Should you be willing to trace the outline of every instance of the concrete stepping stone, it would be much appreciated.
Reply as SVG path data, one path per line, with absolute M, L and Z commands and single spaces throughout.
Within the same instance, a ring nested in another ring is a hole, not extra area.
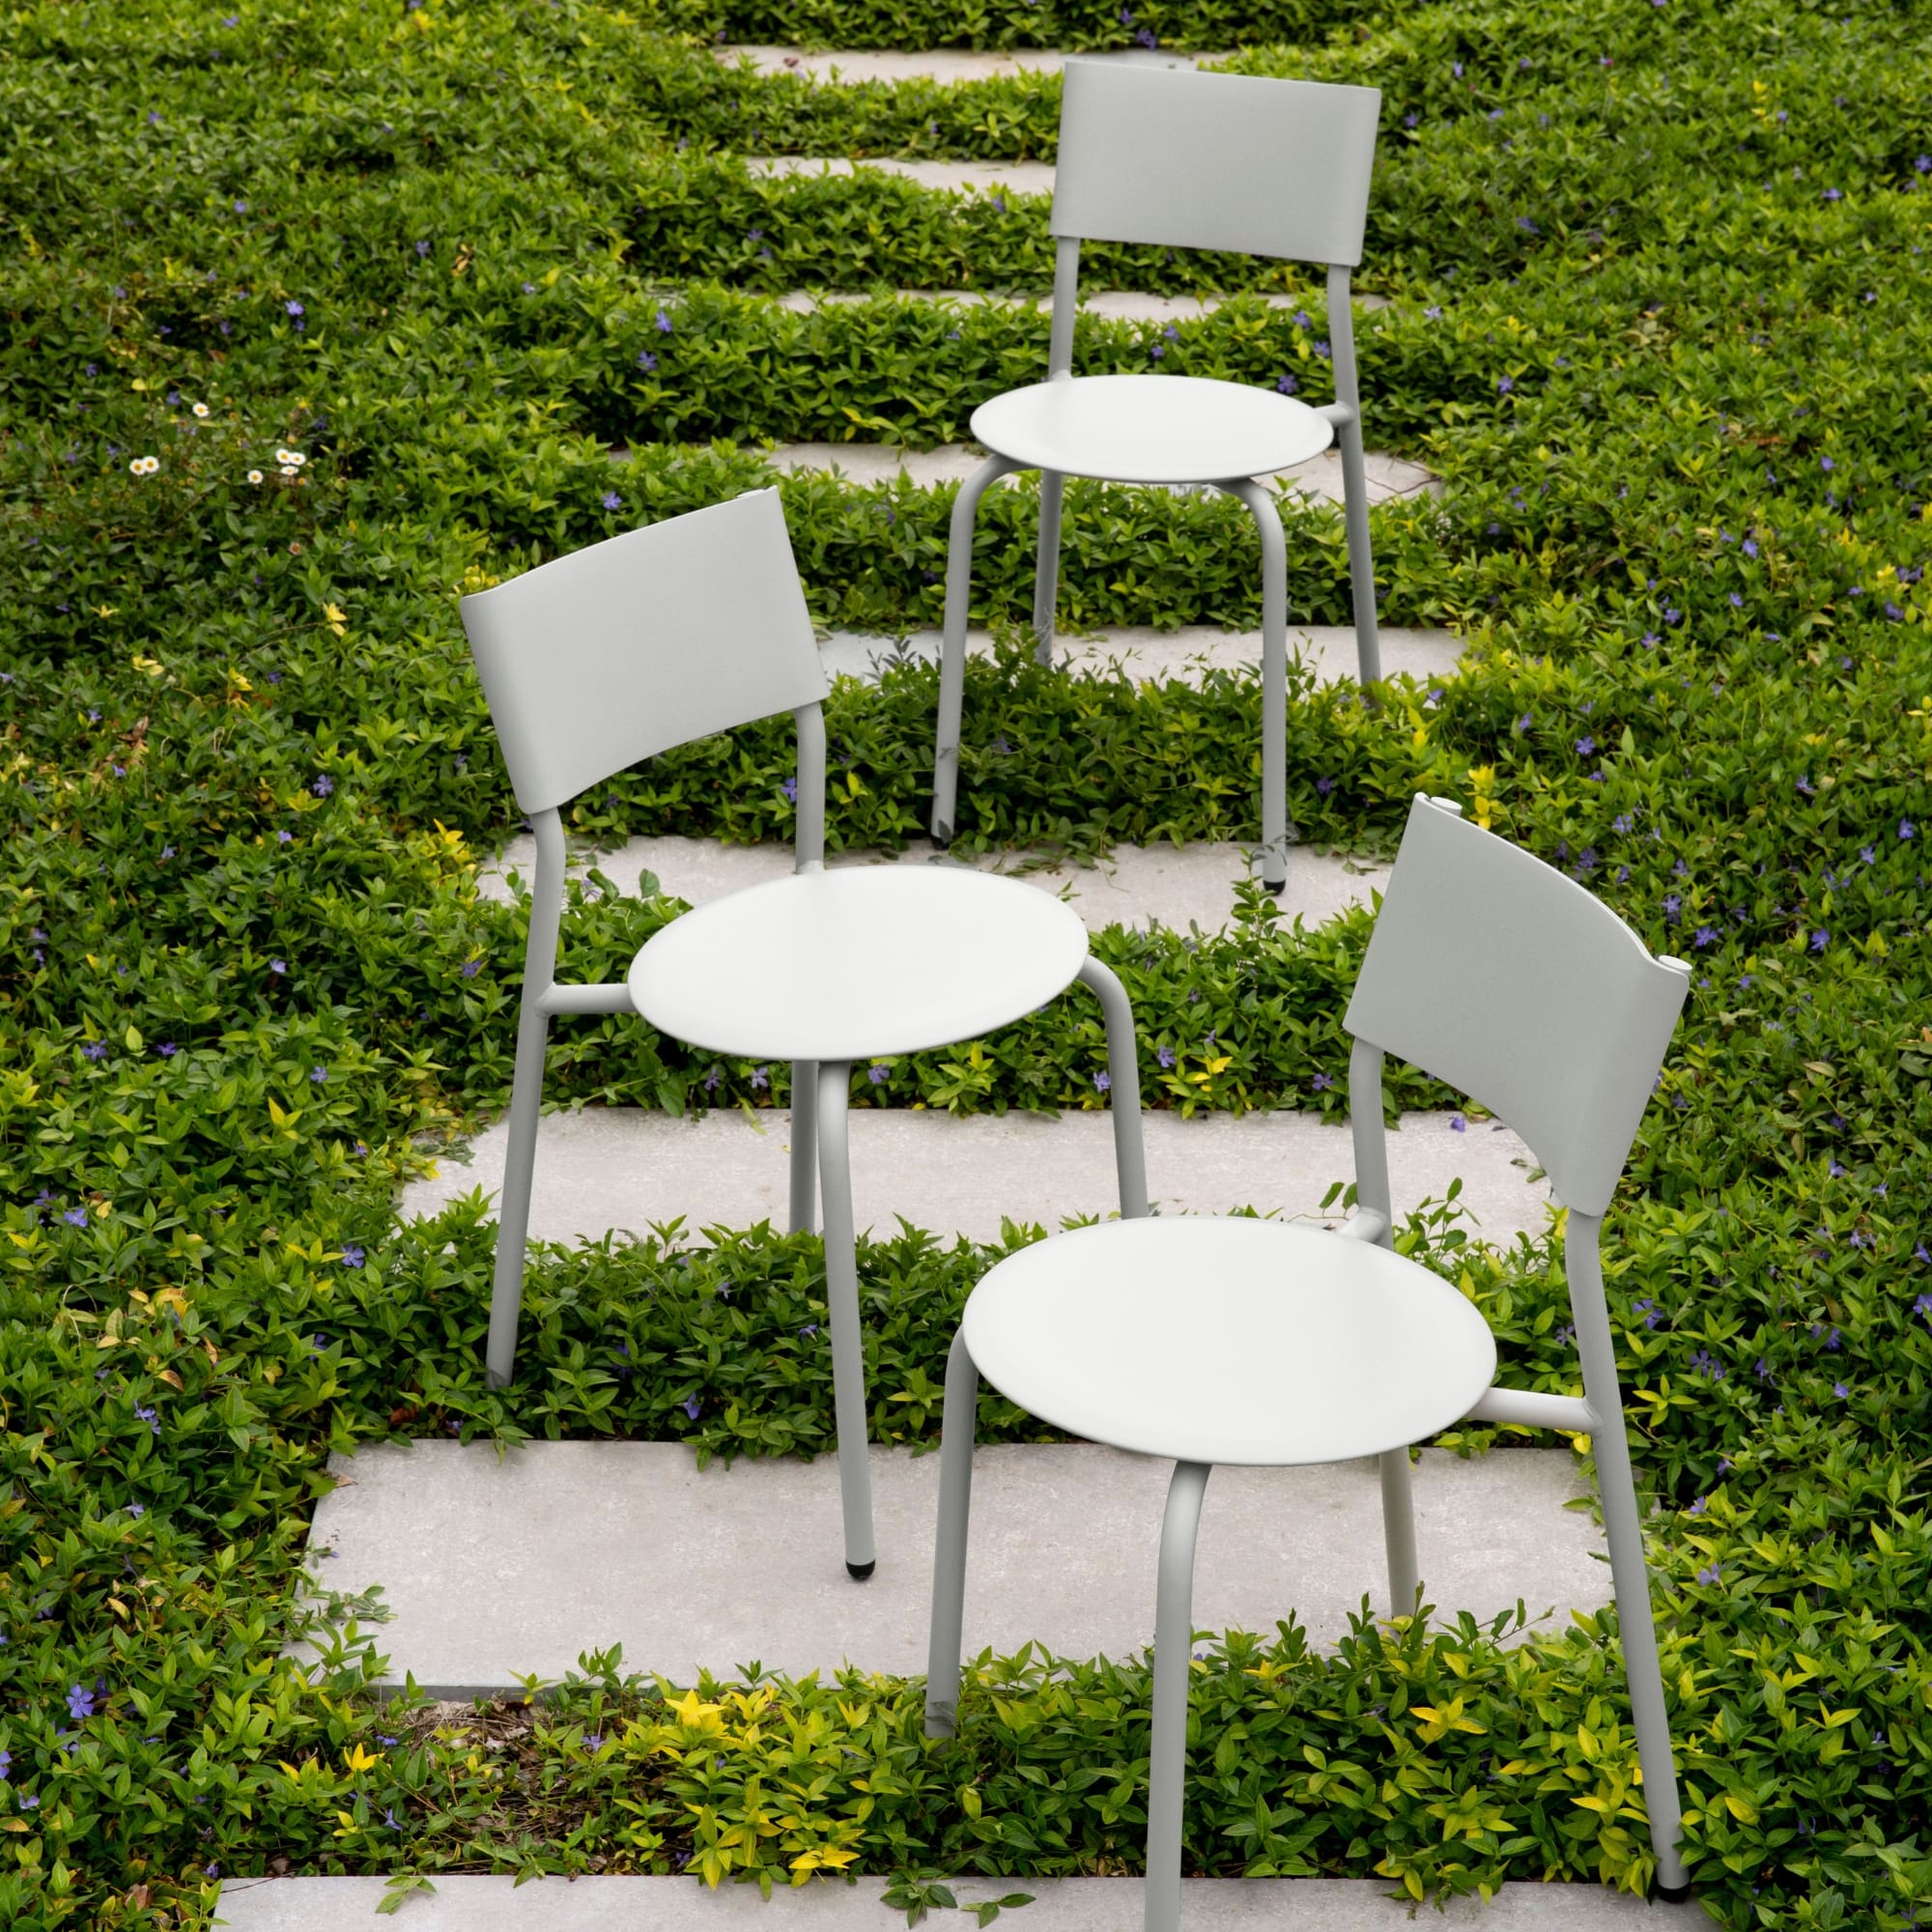
M 1122 626 L 1086 638 L 1063 633 L 1056 638 L 1056 661 L 1068 669 L 1105 672 L 1115 660 L 1134 678 L 1200 684 L 1208 669 L 1259 668 L 1262 651 L 1261 634 L 1193 625 L 1163 632 L 1149 626 Z M 937 664 L 943 633 L 922 629 L 900 636 L 834 631 L 821 640 L 821 656 L 830 674 L 876 679 L 881 666 L 906 659 Z M 1383 674 L 1405 673 L 1420 680 L 1444 681 L 1457 675 L 1464 640 L 1448 630 L 1382 627 L 1378 631 Z M 1289 652 L 1306 664 L 1319 683 L 1355 680 L 1359 670 L 1353 627 L 1295 627 L 1289 632 Z M 988 631 L 968 632 L 968 655 L 991 656 L 993 643 Z
M 502 1452 L 494 1441 L 417 1440 L 331 1455 L 328 1469 L 344 1483 L 318 1501 L 309 1539 L 310 1572 L 327 1589 L 358 1595 L 380 1584 L 390 1618 L 373 1632 L 392 1686 L 412 1677 L 432 1697 L 458 1698 L 513 1690 L 524 1674 L 560 1680 L 585 1652 L 622 1643 L 625 1666 L 691 1686 L 701 1669 L 731 1676 L 752 1663 L 793 1677 L 850 1666 L 900 1676 L 925 1671 L 940 1456 L 874 1445 L 870 1453 L 879 1553 L 876 1574 L 855 1585 L 843 1564 L 837 1458 L 715 1461 L 703 1472 L 684 1443 L 596 1440 L 533 1441 Z M 1153 1637 L 1156 1555 L 1171 1463 L 1085 1443 L 983 1445 L 976 1458 L 964 1629 L 966 1649 L 1010 1656 L 1031 1640 L 1063 1658 L 1124 1658 Z M 1332 1649 L 1366 1592 L 1377 1616 L 1389 1615 L 1377 1461 L 1366 1458 L 1293 1469 L 1217 1467 L 1208 1486 L 1196 1571 L 1195 1628 L 1269 1633 L 1293 1608 L 1315 1645 Z M 1603 1535 L 1588 1510 L 1564 1507 L 1584 1492 L 1577 1454 L 1561 1443 L 1468 1458 L 1424 1448 L 1411 1483 L 1425 1603 L 1489 1619 L 1519 1602 L 1552 1634 L 1613 1597 Z
M 726 1884 L 712 1891 L 695 1877 L 554 1876 L 520 1884 L 513 1876 L 438 1875 L 434 1892 L 410 1896 L 393 1922 L 405 1932 L 902 1932 L 903 1912 L 883 1906 L 884 1879 L 814 1880 L 801 1888 L 781 1887 L 765 1901 L 754 1886 Z M 1414 1932 L 1413 1908 L 1385 1880 L 1190 1879 L 1182 1883 L 1181 1922 L 1185 1932 Z M 1633 1928 L 1693 1928 L 1716 1922 L 1699 1903 L 1653 1906 L 1636 1896 L 1593 1885 L 1505 1883 L 1488 1904 L 1473 1896 L 1443 1900 L 1426 1922 L 1468 1932 L 1633 1932 Z M 385 1887 L 382 1876 L 228 1880 L 222 1884 L 217 1915 L 231 1932 L 368 1932 Z M 1027 1932 L 1129 1932 L 1142 1921 L 1142 1885 L 1135 1878 L 996 1879 L 970 1877 L 947 1881 L 964 1909 L 1021 1890 L 1035 1898 L 1011 1923 Z M 927 1918 L 924 1932 L 954 1932 L 954 1925 L 942 1911 Z
M 538 1139 L 529 1227 L 531 1238 L 573 1244 L 624 1233 L 639 1236 L 680 1218 L 690 1237 L 708 1227 L 784 1226 L 788 1208 L 789 1110 L 696 1109 L 683 1117 L 641 1108 L 590 1106 L 546 1115 Z M 1118 1203 L 1111 1121 L 1105 1109 L 959 1117 L 913 1107 L 854 1107 L 849 1116 L 856 1228 L 891 1235 L 901 1217 L 945 1238 L 999 1239 L 1003 1216 L 1055 1230 L 1069 1216 L 1113 1213 Z M 1317 1217 L 1330 1185 L 1354 1179 L 1351 1140 L 1345 1126 L 1297 1110 L 1231 1114 L 1149 1111 L 1144 1121 L 1151 1196 L 1162 1212 L 1218 1213 L 1248 1207 L 1292 1217 Z M 1500 1123 L 1436 1112 L 1408 1112 L 1387 1141 L 1393 1199 L 1399 1216 L 1427 1198 L 1441 1200 L 1457 1177 L 1472 1232 L 1498 1245 L 1547 1227 L 1551 1195 L 1524 1143 Z M 502 1184 L 508 1123 L 501 1119 L 473 1136 L 469 1155 L 443 1154 L 433 1175 L 407 1184 L 399 1204 L 404 1218 L 428 1216 L 479 1187 L 494 1204 Z
M 939 49 L 921 51 L 880 50 L 809 51 L 800 47 L 760 44 L 718 44 L 711 49 L 715 58 L 727 65 L 750 65 L 755 71 L 839 82 L 930 80 L 951 83 L 1005 78 L 1023 73 L 1059 73 L 1067 58 L 1105 60 L 1122 64 L 1169 68 L 1194 68 L 1229 58 L 1226 53 L 1187 53 L 1164 49 L 1128 48 L 1072 54 L 1054 49 L 1018 49 L 1004 51 Z
M 1223 928 L 1233 919 L 1236 883 L 1251 876 L 1250 849 L 1237 843 L 1114 847 L 1106 867 L 1065 865 L 1021 871 L 1026 854 L 985 854 L 973 863 L 978 870 L 1015 873 L 1046 892 L 1068 896 L 1093 931 L 1116 923 L 1147 929 L 1154 921 L 1183 933 L 1195 923 L 1206 933 Z M 686 837 L 648 837 L 598 855 L 573 855 L 571 872 L 582 875 L 593 864 L 634 897 L 645 870 L 657 876 L 661 889 L 694 905 L 792 872 L 795 858 L 789 844 L 741 844 Z M 1386 878 L 1389 867 L 1297 849 L 1281 903 L 1285 916 L 1319 925 L 1355 903 L 1366 903 Z M 518 868 L 526 884 L 535 876 L 534 836 L 521 834 L 479 876 L 479 892 L 502 903 L 513 902 L 507 872 Z M 830 865 L 959 863 L 918 845 L 893 856 L 861 850 L 833 855 Z
M 1128 291 L 1096 291 L 1081 298 L 1080 312 L 1106 319 L 1152 325 L 1195 321 L 1219 309 L 1233 297 L 1160 296 Z M 895 290 L 896 299 L 954 303 L 967 306 L 987 303 L 1010 307 L 1032 307 L 1045 312 L 1049 298 L 1005 295 L 973 290 Z M 853 291 L 794 290 L 775 298 L 779 308 L 805 315 L 823 307 L 858 304 L 874 299 L 870 294 Z M 1305 306 L 1305 298 L 1268 292 L 1260 298 L 1270 308 L 1295 309 Z M 1365 311 L 1389 307 L 1388 298 L 1357 291 L 1353 298 L 1356 307 Z M 886 162 L 866 162 L 861 165 L 894 166 Z
M 1007 193 L 1050 194 L 1054 190 L 1055 165 L 1044 161 L 1001 162 L 885 157 L 860 159 L 792 156 L 747 157 L 746 166 L 754 177 L 848 177 L 863 169 L 894 174 L 929 188 L 952 191 L 973 190 Z
M 910 450 L 898 445 L 855 442 L 781 442 L 766 453 L 766 460 L 781 472 L 838 472 L 856 484 L 868 485 L 907 478 L 922 487 L 965 480 L 985 461 L 983 449 L 973 443 L 945 444 L 929 450 Z M 1443 485 L 1424 465 L 1385 453 L 1368 451 L 1364 459 L 1366 488 L 1372 504 L 1426 494 L 1440 497 Z M 1340 454 L 1331 449 L 1304 463 L 1263 476 L 1263 482 L 1277 482 L 1308 497 L 1339 505 L 1344 501 Z M 1165 488 L 1190 495 L 1209 488 L 1202 485 L 1116 486 L 1120 488 Z

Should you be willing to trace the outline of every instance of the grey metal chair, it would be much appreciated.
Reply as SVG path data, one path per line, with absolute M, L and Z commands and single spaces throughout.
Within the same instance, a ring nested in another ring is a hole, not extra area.
M 1339 1233 L 1253 1219 L 1188 1217 L 1085 1228 L 1026 1248 L 995 1265 L 971 1293 L 948 1362 L 925 1733 L 950 1737 L 956 1726 L 977 1387 L 981 1375 L 1014 1404 L 1079 1437 L 1175 1461 L 1158 1556 L 1146 1932 L 1177 1932 L 1194 1552 L 1202 1498 L 1212 1464 L 1293 1465 L 1378 1456 L 1393 1611 L 1412 1613 L 1419 1585 L 1406 1446 L 1464 1417 L 1590 1433 L 1596 1458 L 1660 1894 L 1686 1897 L 1679 1796 L 1600 1260 L 1601 1227 L 1687 992 L 1690 967 L 1650 953 L 1625 923 L 1572 879 L 1460 817 L 1456 804 L 1417 796 L 1347 1016 L 1359 1210 Z M 1423 1067 L 1492 1108 L 1535 1149 L 1568 1212 L 1564 1254 L 1585 1394 L 1580 1398 L 1494 1387 L 1495 1345 L 1482 1315 L 1450 1282 L 1395 1254 L 1380 1090 L 1384 1050 Z
M 1285 750 L 1287 662 L 1286 545 L 1274 499 L 1257 477 L 1305 462 L 1340 439 L 1359 677 L 1366 686 L 1381 677 L 1350 296 L 1350 270 L 1360 260 L 1380 98 L 1379 90 L 1072 60 L 1066 63 L 1050 229 L 1057 241 L 1047 383 L 996 396 L 973 413 L 971 433 L 991 454 L 958 491 L 951 522 L 930 835 L 943 846 L 954 833 L 974 523 L 980 497 L 999 478 L 1031 468 L 1042 471 L 1034 619 L 1040 663 L 1052 663 L 1065 476 L 1070 474 L 1122 482 L 1214 486 L 1247 504 L 1260 531 L 1263 566 L 1263 883 L 1274 893 L 1285 885 L 1289 845 Z M 1270 390 L 1174 375 L 1074 377 L 1071 371 L 1081 239 L 1228 250 L 1327 265 L 1328 328 L 1337 401 L 1315 409 Z
M 1105 1022 L 1122 1213 L 1148 1213 L 1133 1017 L 1118 978 L 1089 953 L 1086 926 L 1070 907 L 1034 886 L 957 866 L 824 867 L 825 678 L 776 491 L 765 490 L 607 540 L 462 601 L 462 615 L 518 803 L 534 826 L 537 849 L 488 1337 L 488 1378 L 498 1387 L 511 1379 L 521 1301 L 548 1026 L 552 1014 L 637 1012 L 662 1032 L 722 1055 L 792 1063 L 790 1228 L 810 1231 L 821 1183 L 846 1567 L 856 1578 L 871 1575 L 875 1560 L 847 1133 L 848 1086 L 853 1064 L 970 1040 L 1037 1009 L 1079 980 L 1098 996 Z M 621 983 L 558 984 L 555 975 L 566 860 L 559 806 L 642 758 L 782 709 L 794 711 L 799 748 L 795 874 L 716 899 L 671 922 L 642 947 Z

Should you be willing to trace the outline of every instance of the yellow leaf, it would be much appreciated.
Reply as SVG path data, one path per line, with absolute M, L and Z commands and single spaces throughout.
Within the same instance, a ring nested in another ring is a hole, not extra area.
M 345 1766 L 351 1773 L 359 1774 L 372 1768 L 382 1762 L 381 1754 L 368 1752 L 358 1741 L 344 1757 Z
M 1747 1824 L 1755 1823 L 1759 1815 L 1755 1807 L 1744 1799 L 1733 1793 L 1724 1793 L 1723 1803 L 1737 1819 Z

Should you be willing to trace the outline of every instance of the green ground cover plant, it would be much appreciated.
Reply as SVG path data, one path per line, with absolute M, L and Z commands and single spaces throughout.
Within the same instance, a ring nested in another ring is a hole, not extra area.
M 298 1595 L 328 1451 L 392 1435 L 675 1435 L 708 1454 L 820 1452 L 831 1429 L 816 1244 L 759 1229 L 539 1254 L 516 1390 L 489 1392 L 479 1370 L 491 1233 L 478 1202 L 399 1225 L 395 1189 L 505 1101 L 524 910 L 477 895 L 475 862 L 518 824 L 456 618 L 456 597 L 564 549 L 772 480 L 771 440 L 957 440 L 977 399 L 1044 368 L 1037 314 L 918 302 L 900 289 L 1040 290 L 1043 204 L 946 197 L 895 181 L 757 181 L 746 154 L 1052 157 L 1056 80 L 825 87 L 720 66 L 704 43 L 727 38 L 1213 47 L 1242 69 L 1380 85 L 1384 130 L 1362 284 L 1391 304 L 1359 320 L 1372 440 L 1432 464 L 1447 493 L 1376 513 L 1384 620 L 1454 623 L 1470 647 L 1460 676 L 1356 698 L 1304 686 L 1290 706 L 1292 805 L 1304 840 L 1386 855 L 1415 789 L 1437 790 L 1589 885 L 1697 979 L 1612 1225 L 1610 1304 L 1642 1473 L 1694 1884 L 1727 1927 L 1903 1926 L 1924 1911 L 1932 1734 L 1924 1479 L 1932 1311 L 1924 861 L 1932 743 L 1928 444 L 1926 26 L 1912 9 L 1790 5 L 1306 7 L 679 10 L 449 0 L 385 7 L 138 4 L 16 8 L 0 26 L 0 1922 L 18 1927 L 203 1926 L 223 1875 L 277 1870 L 694 1870 L 705 1876 L 1127 1870 L 1138 1861 L 1144 1662 L 981 1659 L 954 1746 L 918 1738 L 916 1683 L 658 1683 L 602 1657 L 547 1701 L 447 1723 L 413 1700 L 368 1697 L 381 1603 Z M 1418 1894 L 1548 1875 L 1642 1889 L 1650 1875 L 1613 1611 L 1560 1632 L 1365 1620 L 1333 1657 L 1284 1628 L 1206 1652 L 1186 1833 L 1191 1870 L 1378 1876 Z M 1021 646 L 1034 497 L 1021 486 L 987 499 L 976 581 L 1007 648 L 968 672 L 966 846 L 1255 837 L 1259 704 L 1252 676 L 1183 686 L 1040 673 Z M 1369 920 L 1295 931 L 1254 898 L 1228 935 L 1103 936 L 1136 1001 L 1151 1105 L 1341 1111 L 1342 1009 Z M 1256 555 L 1238 510 L 1093 486 L 1070 492 L 1063 617 L 1078 625 L 1256 622 Z M 1294 297 L 1161 329 L 1084 322 L 1082 366 L 1198 372 L 1327 395 L 1320 282 L 1271 266 L 1094 248 L 1089 285 Z M 814 616 L 894 633 L 937 621 L 950 490 L 782 484 Z M 776 721 L 625 774 L 574 809 L 572 835 L 788 836 L 789 731 Z M 929 1445 L 952 1315 L 993 1251 L 911 1231 L 862 1252 L 878 1435 Z M 934 681 L 911 665 L 832 695 L 835 841 L 896 848 L 923 823 Z M 858 1097 L 962 1109 L 1100 1105 L 1096 1016 L 1075 998 L 968 1053 L 914 1056 Z M 1576 1390 L 1558 1246 L 1464 1241 L 1451 1204 L 1404 1234 L 1491 1316 L 1512 1381 Z M 550 1090 L 562 1102 L 779 1105 L 785 1069 L 713 1063 L 634 1027 L 559 1022 Z M 609 974 L 675 905 L 575 894 L 565 970 Z M 1296 616 L 1347 621 L 1338 520 L 1287 503 Z M 802 285 L 867 298 L 801 317 L 772 298 Z M 328 1657 L 312 1684 L 280 1655 L 306 1628 Z M 1392 1065 L 1391 1110 L 1451 1097 Z M 1463 1454 L 1511 1437 L 1485 1427 L 1436 1438 Z M 990 1437 L 1036 1428 L 989 1396 Z

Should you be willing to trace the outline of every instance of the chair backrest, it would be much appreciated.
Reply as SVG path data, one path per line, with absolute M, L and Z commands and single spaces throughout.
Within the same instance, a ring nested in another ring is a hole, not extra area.
M 560 805 L 605 778 L 669 748 L 769 715 L 822 700 L 828 686 L 795 566 L 777 489 L 766 489 L 611 538 L 462 600 L 461 612 L 518 803 L 529 814 Z
M 1511 843 L 1462 819 L 1453 804 L 1417 795 L 1344 1024 L 1350 1032 L 1456 1086 L 1517 1130 L 1535 1151 L 1562 1204 L 1596 1216 L 1606 1210 L 1687 994 L 1690 969 L 1679 960 L 1654 957 L 1630 926 L 1578 883 Z
M 1050 232 L 1057 237 L 1227 250 L 1353 268 L 1360 263 L 1380 97 L 1378 89 L 1071 60 L 1065 66 Z

